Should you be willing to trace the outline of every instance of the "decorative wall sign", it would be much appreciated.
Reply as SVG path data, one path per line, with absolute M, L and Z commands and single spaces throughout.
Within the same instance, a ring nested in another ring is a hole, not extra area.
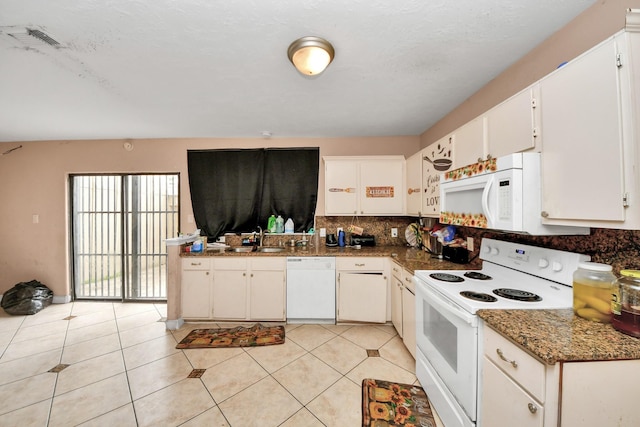
M 423 160 L 422 164 L 423 170 L 423 199 L 422 214 L 429 215 L 439 214 L 440 210 L 440 175 L 451 168 L 453 161 L 453 145 L 452 136 L 431 144 L 423 152 Z
M 394 186 L 377 186 L 375 187 L 366 187 L 366 198 L 394 198 Z

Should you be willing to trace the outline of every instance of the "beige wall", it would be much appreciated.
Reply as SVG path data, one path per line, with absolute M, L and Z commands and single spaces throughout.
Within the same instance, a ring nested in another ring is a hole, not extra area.
M 179 139 L 135 140 L 133 152 L 123 149 L 124 140 L 78 141 L 54 141 L 11 143 L 0 143 L 0 154 L 19 145 L 23 147 L 0 157 L 0 295 L 21 281 L 38 280 L 50 287 L 56 296 L 70 295 L 68 228 L 68 175 L 81 173 L 158 172 L 180 173 L 181 211 L 181 231 L 190 232 L 195 229 L 195 224 L 187 222 L 192 213 L 188 184 L 187 149 L 278 147 L 320 147 L 320 155 L 380 155 L 399 154 L 408 156 L 419 150 L 419 136 L 399 137 L 314 139 Z M 318 215 L 324 214 L 324 195 L 319 191 Z M 321 167 L 319 188 L 324 188 L 324 175 Z M 39 215 L 39 223 L 33 224 L 33 215 Z
M 626 8 L 640 8 L 640 0 L 600 0 L 537 47 L 525 55 L 484 87 L 461 104 L 421 135 L 421 147 L 423 148 L 458 128 L 556 69 L 559 64 L 572 59 L 624 28 Z

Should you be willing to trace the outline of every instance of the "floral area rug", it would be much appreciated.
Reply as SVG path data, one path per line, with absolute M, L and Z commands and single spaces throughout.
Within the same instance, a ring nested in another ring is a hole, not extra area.
M 362 427 L 371 427 L 403 426 L 410 427 L 437 427 L 425 392 L 421 387 L 408 384 L 402 384 L 372 379 L 364 379 L 362 383 Z
M 213 348 L 263 346 L 268 345 L 283 344 L 285 339 L 285 333 L 284 326 L 265 326 L 258 323 L 250 327 L 244 327 L 209 329 L 195 329 L 190 333 L 176 345 L 176 349 Z

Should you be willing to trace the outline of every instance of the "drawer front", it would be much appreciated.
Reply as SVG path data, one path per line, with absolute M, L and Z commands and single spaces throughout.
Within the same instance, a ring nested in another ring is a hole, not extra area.
M 286 257 L 252 257 L 251 262 L 252 270 L 273 271 L 284 271 L 286 268 Z
M 186 257 L 182 259 L 182 270 L 211 270 L 211 258 L 207 257 Z
M 541 405 L 501 370 L 485 357 L 484 362 L 481 396 L 481 422 L 482 426 L 498 427 L 502 426 L 535 427 L 542 427 L 544 423 L 544 406 Z
M 404 271 L 403 267 L 394 261 L 391 261 L 391 272 L 392 276 L 402 282 L 403 271 Z
M 385 267 L 385 262 L 388 262 L 386 258 L 370 257 L 358 257 L 354 258 L 350 257 L 336 257 L 336 265 L 338 270 L 353 271 L 384 271 Z
M 492 329 L 484 326 L 484 355 L 496 364 L 500 369 L 542 403 L 545 401 L 544 391 L 545 387 L 545 371 L 546 369 L 544 364 Z
M 406 270 L 403 269 L 402 280 L 403 285 L 408 289 L 415 295 L 415 286 L 413 282 L 413 274 L 412 274 Z
M 248 257 L 226 257 L 222 258 L 214 258 L 213 263 L 214 269 L 219 270 L 247 270 L 247 265 Z

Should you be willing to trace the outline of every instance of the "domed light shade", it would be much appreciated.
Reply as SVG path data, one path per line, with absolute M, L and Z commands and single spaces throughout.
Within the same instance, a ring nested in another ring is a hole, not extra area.
M 288 56 L 290 60 L 301 74 L 310 76 L 317 75 L 323 72 L 332 61 L 334 57 L 335 53 L 333 46 L 327 41 L 319 37 L 307 36 L 294 41 L 288 48 Z

